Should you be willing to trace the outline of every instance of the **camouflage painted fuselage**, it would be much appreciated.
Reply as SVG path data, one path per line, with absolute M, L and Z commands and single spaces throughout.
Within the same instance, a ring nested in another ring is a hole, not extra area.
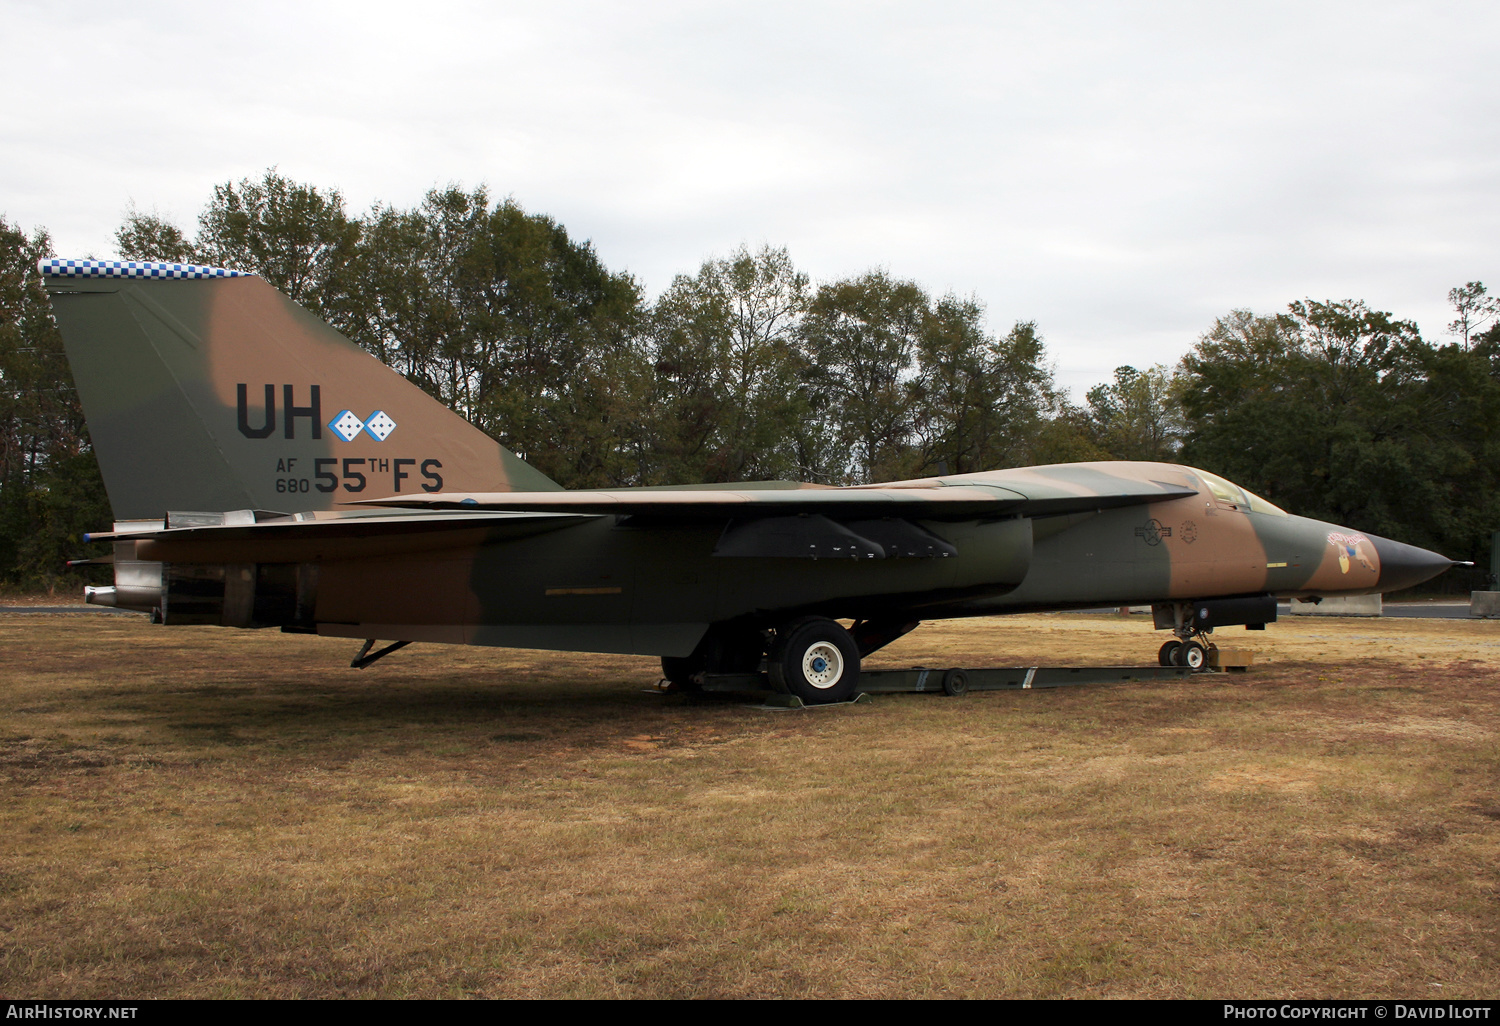
M 712 623 L 739 621 L 770 625 L 804 613 L 845 619 L 916 620 L 1254 595 L 1305 596 L 1370 593 L 1406 583 L 1383 573 L 1376 540 L 1333 525 L 1218 499 L 1194 470 L 1167 464 L 1069 464 L 942 479 L 956 489 L 980 480 L 1039 495 L 1091 488 L 1101 474 L 1201 488 L 1192 495 L 1157 503 L 1049 516 L 915 521 L 920 528 L 951 545 L 954 555 L 880 558 L 773 556 L 740 559 L 717 552 L 728 520 L 632 516 L 528 513 L 501 514 L 468 528 L 458 513 L 438 531 L 418 515 L 404 534 L 339 539 L 267 537 L 266 523 L 256 538 L 219 539 L 209 530 L 131 543 L 137 559 L 174 564 L 240 566 L 293 563 L 315 568 L 314 600 L 302 597 L 302 627 L 348 637 L 686 655 Z

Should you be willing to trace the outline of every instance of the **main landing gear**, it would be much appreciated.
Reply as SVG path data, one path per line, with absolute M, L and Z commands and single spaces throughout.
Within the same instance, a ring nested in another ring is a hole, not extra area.
M 846 701 L 854 695 L 860 675 L 860 652 L 850 632 L 835 621 L 819 617 L 809 617 L 794 621 L 777 630 L 767 661 L 768 676 L 773 687 L 795 696 L 809 705 Z
M 857 693 L 861 669 L 861 657 L 910 631 L 917 622 L 860 621 L 850 630 L 828 617 L 808 616 L 777 624 L 774 630 L 764 630 L 752 624 L 715 624 L 690 656 L 662 658 L 662 668 L 668 691 L 687 692 L 701 690 L 705 675 L 766 675 L 761 680 L 777 691 L 795 696 L 807 705 L 848 701 Z
M 712 626 L 693 653 L 686 657 L 662 657 L 661 661 L 664 678 L 673 692 L 696 691 L 700 689 L 703 673 L 722 674 L 753 674 L 761 671 L 763 655 L 767 645 L 766 632 L 748 625 L 726 624 Z

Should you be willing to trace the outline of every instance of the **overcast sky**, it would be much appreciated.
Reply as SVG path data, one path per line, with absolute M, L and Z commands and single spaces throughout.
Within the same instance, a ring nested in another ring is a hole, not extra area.
M 1272 313 L 1296 298 L 1356 298 L 1418 322 L 1429 340 L 1446 342 L 1447 290 L 1472 279 L 1500 283 L 1500 82 L 1495 55 L 1500 6 L 1492 3 L 766 3 L 136 3 L 114 6 L 0 1 L 0 214 L 26 230 L 45 226 L 59 255 L 113 257 L 113 232 L 131 204 L 192 228 L 215 183 L 258 176 L 271 165 L 296 180 L 341 190 L 355 214 L 377 201 L 410 206 L 435 184 L 481 185 L 559 221 L 656 296 L 673 278 L 743 243 L 783 245 L 816 281 L 883 266 L 936 292 L 978 296 L 997 332 L 1019 318 L 1038 321 L 1062 383 L 1079 393 L 1123 364 L 1174 363 L 1218 316 L 1237 306 Z

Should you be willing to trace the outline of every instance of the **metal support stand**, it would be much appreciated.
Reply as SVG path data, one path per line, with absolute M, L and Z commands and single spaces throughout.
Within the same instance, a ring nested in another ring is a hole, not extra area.
M 371 650 L 376 643 L 376 639 L 367 639 L 351 663 L 350 668 L 363 669 L 389 654 L 409 645 L 411 641 L 397 641 L 371 654 Z
M 1056 667 L 1014 667 L 963 669 L 921 668 L 864 671 L 860 674 L 858 690 L 860 694 L 938 692 L 956 696 L 971 691 L 1044 689 L 1069 686 L 1164 679 L 1185 679 L 1196 673 L 1213 672 L 1175 666 Z M 794 697 L 772 693 L 766 673 L 704 674 L 701 691 L 715 693 L 735 692 L 770 694 L 767 704 L 774 700 L 779 705 L 801 704 Z

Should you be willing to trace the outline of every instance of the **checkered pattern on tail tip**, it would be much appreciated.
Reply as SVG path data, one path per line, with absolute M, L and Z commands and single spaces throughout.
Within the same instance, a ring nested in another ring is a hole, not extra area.
M 50 258 L 39 261 L 38 267 L 41 274 L 51 277 L 179 279 L 218 278 L 253 276 L 251 272 L 186 264 L 136 261 L 105 261 Z

